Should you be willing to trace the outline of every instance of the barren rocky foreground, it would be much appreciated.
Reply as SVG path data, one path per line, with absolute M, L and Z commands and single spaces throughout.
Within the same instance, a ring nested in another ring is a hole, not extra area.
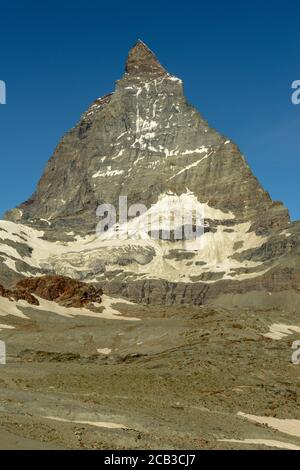
M 118 299 L 109 303 L 104 295 L 104 302 L 116 313 L 112 319 L 85 315 L 68 316 L 44 310 L 40 307 L 18 307 L 27 318 L 10 315 L 1 317 L 0 337 L 7 345 L 7 365 L 0 365 L 0 449 L 219 449 L 300 448 L 299 366 L 291 363 L 292 342 L 300 338 L 300 328 L 296 313 L 285 313 L 282 309 L 256 310 L 249 308 L 225 308 L 177 306 L 156 308 L 126 303 Z M 283 325 L 291 325 L 287 330 Z

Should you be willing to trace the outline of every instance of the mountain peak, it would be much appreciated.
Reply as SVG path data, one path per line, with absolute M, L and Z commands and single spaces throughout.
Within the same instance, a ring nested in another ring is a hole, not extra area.
M 64 136 L 50 160 L 35 192 L 30 199 L 5 215 L 7 220 L 35 226 L 63 239 L 70 233 L 85 235 L 96 230 L 95 212 L 100 202 L 115 205 L 120 193 L 127 196 L 130 205 L 140 203 L 148 207 L 156 203 L 162 194 L 167 194 L 170 190 L 179 195 L 191 191 L 199 202 L 227 214 L 232 212 L 236 220 L 249 223 L 261 232 L 273 227 L 285 227 L 289 219 L 287 211 L 281 204 L 275 204 L 253 175 L 237 146 L 211 128 L 198 112 L 187 103 L 180 80 L 169 74 L 161 65 L 153 52 L 140 39 L 129 52 L 125 75 L 117 84 L 115 91 L 96 100 L 83 115 L 77 126 Z
M 151 50 L 143 41 L 139 39 L 129 52 L 127 60 L 125 69 L 128 74 L 137 76 L 140 75 L 146 75 L 159 76 L 167 73 L 160 63 L 155 55 Z

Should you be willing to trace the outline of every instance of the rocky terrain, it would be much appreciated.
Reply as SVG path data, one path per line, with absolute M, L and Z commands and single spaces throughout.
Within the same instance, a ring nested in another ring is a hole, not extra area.
M 191 449 L 273 448 L 300 449 L 299 366 L 291 361 L 296 339 L 300 339 L 299 303 L 300 299 L 300 222 L 290 222 L 288 211 L 279 201 L 273 201 L 254 176 L 236 144 L 212 128 L 184 96 L 182 81 L 169 73 L 141 40 L 129 52 L 124 74 L 113 92 L 95 100 L 73 128 L 61 140 L 49 162 L 34 194 L 18 207 L 7 212 L 0 224 L 0 339 L 6 343 L 7 363 L 0 366 L 0 448 Z M 102 204 L 115 206 L 117 220 L 107 225 L 105 210 L 97 209 Z M 176 236 L 188 226 L 201 234 L 193 240 Z M 120 197 L 127 196 L 128 224 L 119 207 Z M 202 213 L 188 222 L 180 217 L 192 208 Z
M 49 275 L 47 276 L 28 278 L 22 280 L 18 282 L 13 290 L 9 290 L 0 285 L 0 296 L 16 301 L 23 300 L 30 304 L 39 305 L 39 302 L 35 295 L 47 300 L 54 301 L 63 306 L 80 308 L 85 306 L 89 306 L 95 302 L 96 303 L 101 304 L 101 297 L 103 293 L 102 289 L 65 277 L 56 275 Z
M 214 308 L 186 306 L 154 307 L 126 303 L 120 298 L 112 301 L 104 294 L 102 314 L 67 308 L 57 309 L 49 302 L 34 308 L 28 304 L 19 305 L 14 313 L 1 317 L 0 338 L 6 342 L 8 355 L 7 364 L 1 367 L 0 406 L 0 448 L 135 449 L 245 449 L 300 448 L 299 366 L 291 363 L 292 342 L 300 338 L 300 325 L 298 311 L 292 313 L 282 309 L 261 310 L 250 308 Z M 0 297 L 1 315 L 4 308 Z

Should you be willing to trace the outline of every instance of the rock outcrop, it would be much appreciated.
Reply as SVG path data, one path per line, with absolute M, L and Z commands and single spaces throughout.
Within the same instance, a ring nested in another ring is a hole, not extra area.
M 13 300 L 17 301 L 21 300 L 25 300 L 28 304 L 35 305 L 39 305 L 39 301 L 31 294 L 27 291 L 23 289 L 19 289 L 17 288 L 12 290 L 4 288 L 0 283 L 0 296 L 6 298 L 7 298 L 12 301 Z
M 17 283 L 16 287 L 18 290 L 25 291 L 47 300 L 54 301 L 66 307 L 75 307 L 79 308 L 91 303 L 101 303 L 101 297 L 103 293 L 102 289 L 93 286 L 67 277 L 56 275 L 45 276 L 32 278 L 27 278 Z
M 46 276 L 31 278 L 26 278 L 20 281 L 16 285 L 12 290 L 6 289 L 0 284 L 0 296 L 8 298 L 11 300 L 24 300 L 33 305 L 39 305 L 39 301 L 35 296 L 48 300 L 56 302 L 65 307 L 70 307 L 81 308 L 90 304 L 97 303 L 101 303 L 101 299 L 103 292 L 101 288 L 97 288 L 91 285 L 80 282 L 67 277 L 55 275 Z

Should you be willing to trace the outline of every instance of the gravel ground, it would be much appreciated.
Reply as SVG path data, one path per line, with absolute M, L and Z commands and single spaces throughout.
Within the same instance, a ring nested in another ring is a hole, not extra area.
M 123 316 L 138 317 L 140 321 L 112 320 L 84 317 L 67 318 L 52 313 L 23 309 L 29 320 L 11 316 L 1 317 L 1 323 L 16 327 L 0 331 L 0 339 L 6 341 L 8 357 L 6 365 L 0 366 L 0 449 L 9 449 L 247 449 L 270 448 L 277 444 L 281 448 L 291 445 L 300 447 L 300 434 L 283 432 L 253 421 L 238 413 L 267 417 L 300 420 L 300 390 L 299 379 L 300 367 L 291 363 L 292 342 L 300 338 L 300 333 L 293 332 L 279 340 L 264 337 L 273 323 L 300 325 L 297 315 L 280 311 L 259 311 L 235 309 L 215 310 L 208 308 L 184 307 L 152 308 L 125 304 L 119 307 Z M 244 442 L 227 442 L 231 439 Z M 107 351 L 99 354 L 98 349 Z

